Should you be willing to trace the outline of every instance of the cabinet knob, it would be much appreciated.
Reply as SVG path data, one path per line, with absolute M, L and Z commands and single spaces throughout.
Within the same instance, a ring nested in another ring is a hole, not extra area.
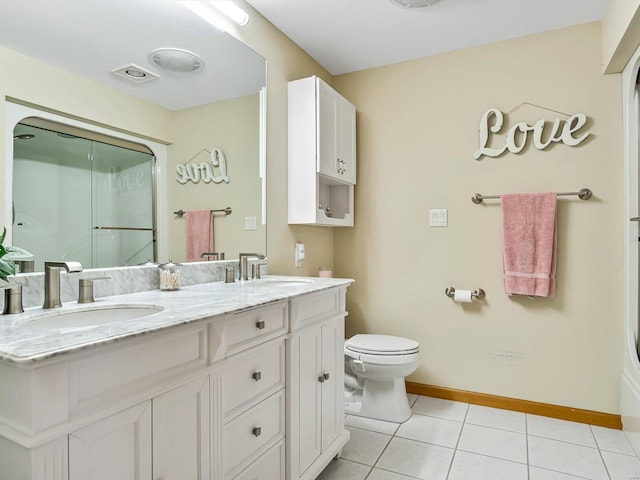
M 324 376 L 325 375 L 321 375 L 318 378 L 318 380 L 320 383 L 324 383 L 326 380 Z
M 255 427 L 252 429 L 252 433 L 255 437 L 259 437 L 261 434 L 261 427 Z
M 330 376 L 330 374 L 329 373 L 325 373 L 324 372 L 323 377 L 325 380 L 329 380 Z
M 259 381 L 261 378 L 261 372 L 259 371 L 252 373 L 252 377 L 255 381 Z
M 265 328 L 265 322 L 263 321 L 259 321 L 257 322 L 256 323 L 256 328 L 261 330 Z

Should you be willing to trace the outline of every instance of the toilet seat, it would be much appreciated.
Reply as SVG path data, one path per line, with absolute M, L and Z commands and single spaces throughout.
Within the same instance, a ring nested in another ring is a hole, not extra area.
M 419 350 L 419 343 L 413 340 L 401 337 L 387 335 L 367 334 L 357 334 L 345 342 L 345 350 L 350 352 L 374 356 L 378 355 L 383 356 L 394 356 L 416 354 Z

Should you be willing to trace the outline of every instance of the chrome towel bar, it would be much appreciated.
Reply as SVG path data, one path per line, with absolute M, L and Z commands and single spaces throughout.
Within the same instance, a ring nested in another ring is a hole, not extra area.
M 227 207 L 224 209 L 219 209 L 209 210 L 213 213 L 224 212 L 226 216 L 227 215 L 231 215 L 232 211 L 231 207 Z M 184 210 L 180 209 L 180 210 L 172 212 L 179 217 L 183 217 L 186 212 Z
M 578 196 L 582 200 L 587 200 L 591 198 L 593 194 L 591 190 L 587 188 L 584 188 L 577 192 L 558 192 L 557 195 L 560 196 Z M 475 193 L 471 198 L 471 199 L 474 204 L 478 204 L 482 203 L 484 199 L 499 199 L 501 195 L 483 195 L 479 193 Z

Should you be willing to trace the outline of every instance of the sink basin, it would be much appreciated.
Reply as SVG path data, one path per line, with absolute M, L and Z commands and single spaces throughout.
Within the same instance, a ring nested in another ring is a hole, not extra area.
M 132 320 L 155 314 L 163 310 L 163 307 L 154 305 L 102 305 L 102 306 L 78 310 L 66 311 L 49 311 L 35 314 L 20 320 L 15 324 L 24 327 L 51 328 L 77 328 L 90 327 L 114 323 L 126 320 Z

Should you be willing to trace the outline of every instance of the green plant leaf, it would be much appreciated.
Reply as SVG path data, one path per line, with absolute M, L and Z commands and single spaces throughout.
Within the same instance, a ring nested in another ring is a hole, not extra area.
M 13 259 L 7 256 L 3 256 L 5 257 L 0 258 L 0 280 L 7 280 L 7 276 L 8 277 L 15 274 L 15 264 Z

